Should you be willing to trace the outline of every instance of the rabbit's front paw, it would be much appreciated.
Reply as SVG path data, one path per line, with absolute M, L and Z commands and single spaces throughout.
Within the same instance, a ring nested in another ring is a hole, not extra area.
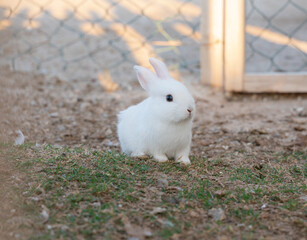
M 159 162 L 166 162 L 168 159 L 166 155 L 164 154 L 156 154 L 152 157 Z
M 186 157 L 180 156 L 182 157 L 178 157 L 176 160 L 177 163 L 181 163 L 185 165 L 190 165 L 191 163 L 188 157 Z
M 132 153 L 131 156 L 132 157 L 143 160 L 145 160 L 149 158 L 147 155 L 141 152 L 134 152 L 136 153 Z

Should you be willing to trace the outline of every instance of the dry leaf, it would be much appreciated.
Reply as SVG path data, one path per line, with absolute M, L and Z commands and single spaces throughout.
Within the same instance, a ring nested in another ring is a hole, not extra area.
M 15 140 L 15 145 L 20 145 L 24 143 L 25 138 L 22 132 L 20 131 L 22 130 L 18 130 L 17 132 L 19 135 Z
M 226 216 L 224 210 L 220 208 L 213 208 L 208 211 L 208 215 L 212 217 L 215 221 L 220 221 L 226 219 Z
M 132 224 L 129 219 L 126 215 L 122 215 L 121 218 L 122 222 L 123 222 L 126 233 L 130 236 L 140 239 L 145 239 L 143 238 L 148 237 L 152 236 L 152 234 L 149 228 L 145 227 L 144 228 L 135 224 Z
M 160 213 L 166 212 L 166 208 L 156 207 L 149 213 L 153 215 Z
M 43 221 L 44 223 L 48 221 L 49 217 L 49 209 L 44 205 L 42 205 L 43 210 L 42 210 L 41 214 L 40 214 L 43 219 Z
M 217 190 L 214 194 L 219 197 L 224 197 L 226 195 L 226 191 L 222 190 Z
M 164 187 L 168 187 L 168 180 L 164 178 L 161 178 L 157 180 L 157 183 L 158 187 L 163 188 Z

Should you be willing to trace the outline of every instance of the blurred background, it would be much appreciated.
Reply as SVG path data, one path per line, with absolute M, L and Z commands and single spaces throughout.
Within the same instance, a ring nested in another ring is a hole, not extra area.
M 1 65 L 9 65 L 13 70 L 36 72 L 48 75 L 55 75 L 62 79 L 89 78 L 96 78 L 100 74 L 109 75 L 116 82 L 124 86 L 136 78 L 132 68 L 134 64 L 138 64 L 148 66 L 148 56 L 163 58 L 172 71 L 199 75 L 200 68 L 199 63 L 199 47 L 200 35 L 199 31 L 201 10 L 199 0 L 171 0 L 167 1 L 139 0 L 46 0 L 14 0 L 12 1 L 1 1 L 0 6 L 1 21 L 0 26 L 0 43 L 1 53 L 0 57 Z
M 262 0 L 246 0 L 246 40 L 246 72 L 292 72 L 307 71 L 307 2 L 303 0 L 270 0 L 266 1 Z
M 111 90 L 120 87 L 129 87 L 131 81 L 136 81 L 132 66 L 136 64 L 148 66 L 148 57 L 157 57 L 165 61 L 175 78 L 198 82 L 200 81 L 200 51 L 202 40 L 200 28 L 202 11 L 201 0 L 46 0 L 15 0 L 5 1 L 1 0 L 0 5 L 0 65 L 9 66 L 11 70 L 23 71 L 43 74 L 47 76 L 55 76 L 63 80 L 82 79 L 99 79 L 101 83 Z M 298 72 L 307 71 L 307 5 L 305 0 L 246 0 L 245 17 L 246 25 L 245 68 L 246 72 Z

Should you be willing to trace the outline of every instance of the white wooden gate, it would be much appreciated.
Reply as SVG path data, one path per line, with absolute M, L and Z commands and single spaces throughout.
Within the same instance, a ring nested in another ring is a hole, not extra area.
M 201 30 L 202 34 L 201 49 L 201 55 L 202 81 L 213 86 L 224 88 L 226 91 L 241 92 L 307 92 L 307 72 L 277 72 L 245 73 L 245 0 L 202 0 L 202 21 Z

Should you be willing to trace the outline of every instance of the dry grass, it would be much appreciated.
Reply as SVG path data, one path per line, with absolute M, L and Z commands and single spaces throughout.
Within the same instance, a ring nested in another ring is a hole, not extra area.
M 11 147 L 11 153 L 7 155 L 14 158 L 20 170 L 27 172 L 29 177 L 22 187 L 25 199 L 25 206 L 37 215 L 31 226 L 37 229 L 33 239 L 58 239 L 62 238 L 79 239 L 125 239 L 129 237 L 159 239 L 216 239 L 265 239 L 271 237 L 277 239 L 303 239 L 306 233 L 306 203 L 306 199 L 307 154 L 302 152 L 267 153 L 271 158 L 260 162 L 257 155 L 245 155 L 248 163 L 230 164 L 235 157 L 231 152 L 228 157 L 202 158 L 193 157 L 191 167 L 183 167 L 172 162 L 160 164 L 150 160 L 131 159 L 114 151 L 99 151 L 82 148 L 59 148 L 48 145 L 36 147 L 30 143 L 19 147 Z

